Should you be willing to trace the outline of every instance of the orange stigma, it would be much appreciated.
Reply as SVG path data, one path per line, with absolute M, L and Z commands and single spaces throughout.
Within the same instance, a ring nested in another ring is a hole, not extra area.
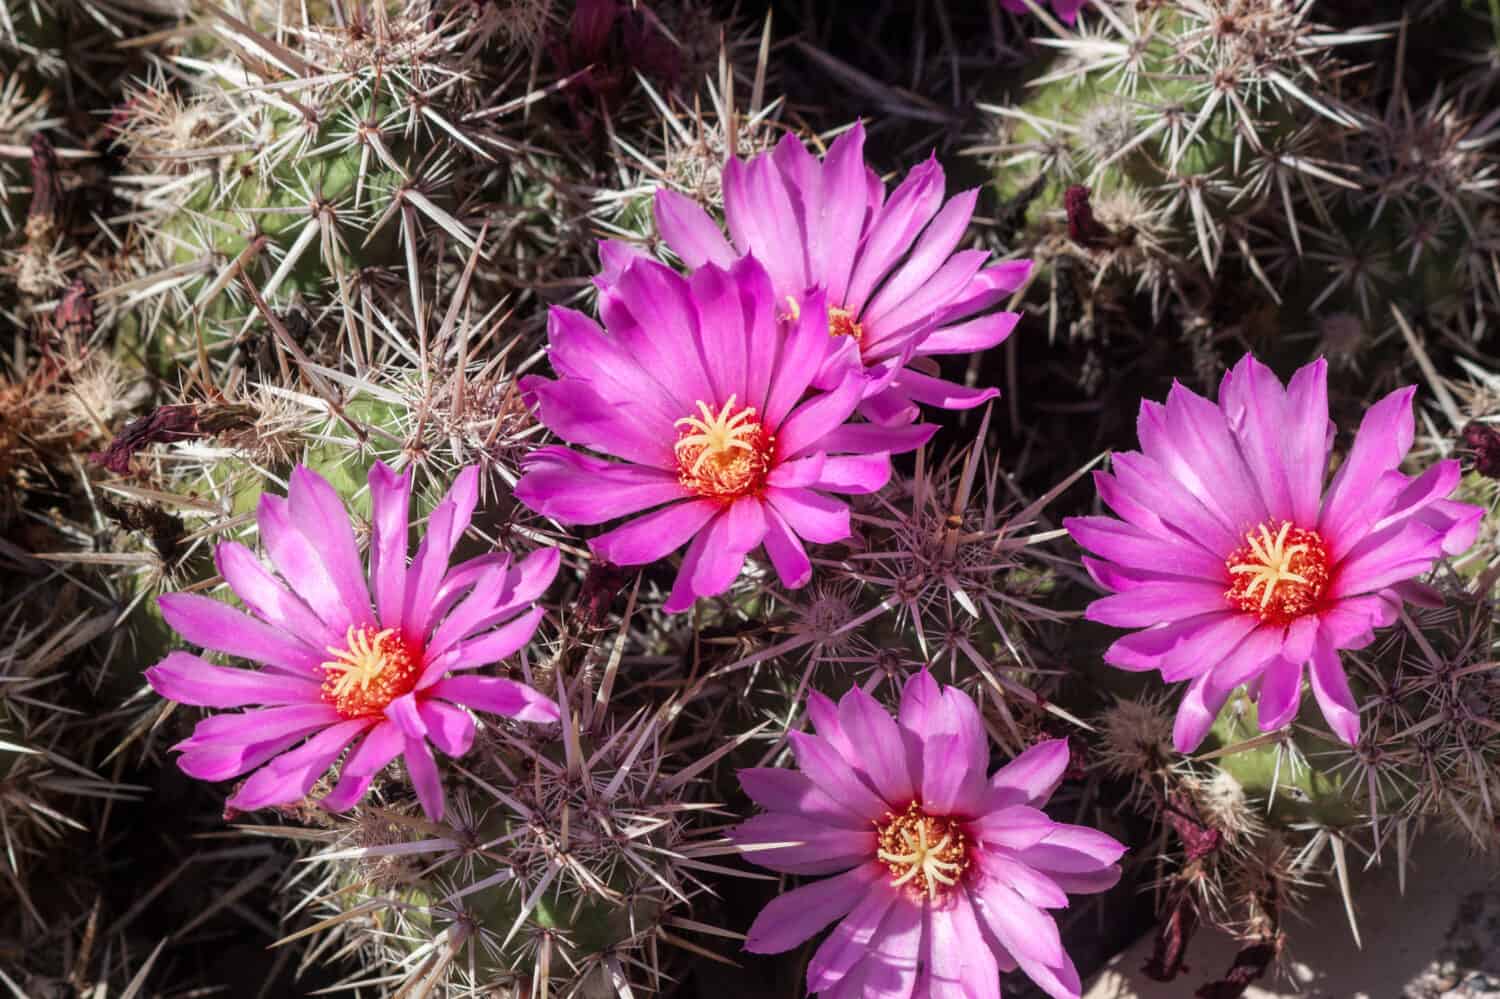
M 328 647 L 327 651 L 335 658 L 320 665 L 324 675 L 321 691 L 322 700 L 333 705 L 345 719 L 380 714 L 389 703 L 412 689 L 421 673 L 421 654 L 402 638 L 398 629 L 377 630 L 370 626 L 350 626 L 346 636 L 346 649 Z
M 877 857 L 892 874 L 892 886 L 903 887 L 919 898 L 924 895 L 931 902 L 941 901 L 958 885 L 969 865 L 966 836 L 954 818 L 928 816 L 915 801 L 901 815 L 887 813 L 883 821 L 877 823 Z
M 698 413 L 675 421 L 680 435 L 674 446 L 679 478 L 683 486 L 704 497 L 728 501 L 759 492 L 763 488 L 771 466 L 774 438 L 765 431 L 753 407 L 737 407 L 737 395 L 732 395 L 717 413 L 704 401 L 697 401 Z
M 1330 558 L 1326 545 L 1317 533 L 1284 521 L 1277 523 L 1262 523 L 1244 537 L 1246 542 L 1225 560 L 1232 581 L 1226 597 L 1235 609 L 1254 614 L 1267 624 L 1284 625 L 1318 609 L 1330 578 Z

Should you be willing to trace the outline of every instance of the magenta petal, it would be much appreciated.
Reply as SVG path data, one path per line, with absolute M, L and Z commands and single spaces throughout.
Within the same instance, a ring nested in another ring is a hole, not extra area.
M 1212 688 L 1210 684 L 1211 674 L 1205 673 L 1191 682 L 1179 706 L 1174 725 L 1174 747 L 1181 753 L 1191 753 L 1201 744 L 1232 690 Z
M 340 779 L 332 792 L 320 801 L 321 806 L 332 811 L 344 811 L 362 798 L 374 776 L 401 753 L 405 743 L 404 737 L 393 723 L 382 721 L 374 727 L 350 753 L 341 768 Z
M 318 778 L 330 767 L 350 741 L 375 723 L 371 718 L 357 718 L 328 727 L 297 748 L 273 759 L 252 775 L 225 803 L 230 807 L 250 811 L 264 807 L 296 801 L 306 796 Z
M 990 790 L 989 807 L 993 809 L 1015 804 L 1044 805 L 1062 779 L 1069 761 L 1069 751 L 1066 739 L 1053 739 L 1032 746 L 993 774 L 989 781 Z
M 1250 614 L 1235 613 L 1209 616 L 1199 619 L 1202 623 L 1196 631 L 1186 636 L 1162 658 L 1160 665 L 1163 679 L 1171 683 L 1216 670 L 1214 683 L 1223 683 L 1219 678 L 1231 676 L 1236 668 L 1221 670 L 1222 664 L 1241 649 L 1244 661 L 1251 670 L 1275 654 L 1275 648 L 1264 645 L 1246 646 L 1247 637 L 1259 631 L 1266 632 L 1261 641 L 1268 639 L 1273 629 L 1261 628 L 1259 619 Z M 1259 660 L 1253 660 L 1258 650 L 1261 654 Z
M 1225 586 L 1221 583 L 1173 580 L 1145 582 L 1128 591 L 1099 599 L 1090 604 L 1085 615 L 1088 620 L 1120 627 L 1143 627 L 1221 610 L 1225 607 Z
M 954 252 L 963 236 L 977 203 L 978 189 L 970 189 L 951 198 L 934 217 L 915 244 L 906 260 L 895 270 L 862 312 L 862 318 L 873 325 L 892 315 L 928 285 Z
M 1303 667 L 1303 660 L 1290 661 L 1285 658 L 1278 658 L 1265 671 L 1256 701 L 1258 712 L 1258 723 L 1261 731 L 1268 732 L 1283 728 L 1296 716 L 1300 702 Z
M 914 450 L 927 442 L 937 430 L 937 424 L 922 423 L 903 426 L 888 426 L 869 424 L 845 424 L 828 434 L 819 445 L 830 453 L 884 453 L 897 454 Z
M 1150 534 L 1178 544 L 1196 544 L 1217 557 L 1226 556 L 1239 546 L 1243 536 L 1218 513 L 1175 484 L 1172 478 L 1160 464 L 1142 454 L 1129 452 L 1115 454 L 1112 458 L 1113 476 L 1097 472 L 1094 477 L 1101 499 L 1122 518 Z
M 1285 629 L 1278 627 L 1262 626 L 1251 630 L 1234 649 L 1215 664 L 1208 674 L 1209 692 L 1206 696 L 1212 699 L 1215 691 L 1228 692 L 1259 675 L 1273 660 L 1280 656 L 1284 642 Z
M 799 457 L 815 449 L 831 450 L 824 442 L 830 433 L 844 424 L 853 413 L 859 402 L 863 389 L 864 377 L 860 372 L 848 373 L 838 387 L 831 392 L 816 396 L 790 412 L 786 419 L 776 430 L 777 456 L 782 460 Z
M 283 674 L 213 666 L 196 656 L 183 652 L 173 652 L 159 663 L 145 671 L 146 680 L 158 694 L 171 700 L 197 706 L 223 708 L 300 703 L 320 703 L 320 687 L 318 681 Z
M 442 655 L 430 660 L 425 666 L 417 684 L 417 689 L 424 689 L 435 684 L 444 673 L 497 663 L 518 651 L 530 640 L 546 610 L 541 607 L 534 607 L 501 627 L 472 638 L 460 641 Z
M 904 807 L 908 802 L 887 801 L 870 788 L 851 768 L 850 761 L 841 754 L 827 738 L 792 731 L 788 737 L 800 770 L 810 778 L 818 788 L 871 822 L 877 820 L 893 807 Z
M 1087 827 L 1058 823 L 1041 843 L 1017 852 L 1016 856 L 1022 862 L 1057 879 L 1059 875 L 1088 873 L 1104 870 L 1118 861 L 1125 851 L 1124 845 L 1101 831 Z
M 425 739 L 406 736 L 403 756 L 420 804 L 427 818 L 434 822 L 441 821 L 444 813 L 444 798 L 442 781 L 430 748 Z
M 896 723 L 881 705 L 860 687 L 854 686 L 839 700 L 838 711 L 841 729 L 853 745 L 863 749 L 862 760 L 866 773 L 883 798 L 889 802 L 913 801 L 918 793 L 909 770 L 901 732 Z
M 591 525 L 652 508 L 671 501 L 690 498 L 693 494 L 682 486 L 677 475 L 662 469 L 599 459 L 566 448 L 551 446 L 534 450 L 523 459 L 524 474 L 515 487 L 515 497 L 533 510 L 567 524 Z
M 416 695 L 409 692 L 387 703 L 384 709 L 384 717 L 397 726 L 408 740 L 425 738 L 427 734 L 426 723 L 418 710 Z
M 857 247 L 868 213 L 868 198 L 864 189 L 866 169 L 863 154 L 865 135 L 862 122 L 856 120 L 855 125 L 834 141 L 823 161 L 821 220 L 824 274 L 824 284 L 831 301 L 837 304 L 846 302 L 850 276 L 857 258 L 855 253 L 827 252 L 832 247 Z
M 780 462 L 772 469 L 767 477 L 767 484 L 781 488 L 800 488 L 814 485 L 820 478 L 828 457 L 823 452 L 816 452 L 806 457 Z
M 336 491 L 324 478 L 305 466 L 297 466 L 291 474 L 288 495 L 288 506 L 292 521 L 324 564 L 327 574 L 348 612 L 351 623 L 357 626 L 374 624 L 366 578 L 348 515 Z
M 975 318 L 938 329 L 921 340 L 916 349 L 917 355 L 967 354 L 980 352 L 1001 343 L 1011 334 L 1021 318 L 1021 314 L 1014 312 L 1000 312 Z
M 827 458 L 817 481 L 812 484 L 814 488 L 838 493 L 863 495 L 877 492 L 887 484 L 891 475 L 891 464 L 889 455 L 885 453 L 876 454 L 831 456 Z
M 850 993 L 868 999 L 911 999 L 917 978 L 924 924 L 923 907 L 898 901 L 888 911 L 873 939 L 867 955 L 856 967 L 854 974 L 859 976 L 858 990 Z
M 636 518 L 588 542 L 595 555 L 617 565 L 630 566 L 650 563 L 668 555 L 688 541 L 719 512 L 719 505 L 709 500 L 695 500 L 671 505 Z
M 995 878 L 983 878 L 971 893 L 978 916 L 1006 949 L 1024 964 L 1028 961 L 1049 966 L 1057 965 L 1066 957 L 1056 924 L 1052 917 L 1025 900 L 1012 888 Z
M 1345 744 L 1354 745 L 1358 743 L 1360 731 L 1359 709 L 1355 702 L 1338 652 L 1325 635 L 1321 634 L 1315 643 L 1310 671 L 1314 695 L 1330 728 Z
M 1335 475 L 1326 493 L 1317 529 L 1333 547 L 1338 547 L 1351 523 L 1361 515 L 1377 482 L 1388 472 L 1397 468 L 1413 444 L 1415 425 L 1412 402 L 1416 389 L 1410 386 L 1389 393 L 1366 412 L 1348 456 Z
M 1227 589 L 1226 571 L 1223 557 L 1217 557 L 1197 544 L 1171 542 L 1114 518 L 1089 516 L 1065 518 L 1062 525 L 1080 545 L 1107 559 L 1125 566 L 1150 569 L 1169 574 L 1196 577 L 1216 582 Z
M 901 371 L 892 383 L 892 390 L 922 404 L 950 410 L 970 409 L 999 396 L 999 390 L 992 387 L 971 387 L 921 373 L 910 368 Z
M 450 677 L 440 680 L 427 690 L 429 695 L 451 701 L 473 709 L 533 723 L 554 723 L 560 719 L 560 710 L 554 701 L 525 685 L 501 677 L 465 675 Z
M 700 205 L 688 197 L 664 188 L 658 188 L 655 194 L 653 208 L 658 234 L 689 268 L 695 270 L 708 263 L 727 268 L 734 262 L 736 255 L 719 229 Z
M 984 875 L 999 880 L 1013 890 L 1031 905 L 1041 909 L 1065 908 L 1068 904 L 1067 894 L 1049 877 L 1024 864 L 1001 853 L 984 854 L 980 861 Z
M 167 624 L 191 643 L 300 674 L 316 673 L 326 654 L 222 603 L 200 595 L 184 593 L 169 593 L 158 597 L 158 605 Z
M 332 632 L 318 616 L 265 569 L 250 550 L 238 542 L 222 542 L 215 549 L 215 563 L 230 588 L 248 609 L 274 628 L 298 637 L 315 648 L 321 649 L 342 639 L 344 632 Z
M 1175 650 L 1201 637 L 1206 630 L 1244 616 L 1227 610 L 1215 612 L 1165 623 L 1128 634 L 1115 641 L 1105 652 L 1103 658 L 1108 663 L 1124 670 L 1143 671 L 1163 668 L 1167 658 L 1175 655 Z
M 741 769 L 737 775 L 742 788 L 750 799 L 768 811 L 801 815 L 823 824 L 861 830 L 869 829 L 870 820 L 858 814 L 839 801 L 819 790 L 807 776 L 792 770 L 770 767 Z
M 432 613 L 436 594 L 447 571 L 452 551 L 467 528 L 478 500 L 478 466 L 472 465 L 465 468 L 458 474 L 448 492 L 429 518 L 427 532 L 419 547 L 408 574 L 403 619 L 407 637 L 418 640 L 424 639 L 434 624 Z
M 1055 964 L 1042 964 L 1019 954 L 1016 957 L 1023 972 L 1052 999 L 1079 999 L 1082 989 L 1080 978 L 1070 957 L 1064 952 L 1060 961 Z
M 900 893 L 890 886 L 889 877 L 872 880 L 858 902 L 814 953 L 807 971 L 807 988 L 810 993 L 821 993 L 831 989 L 843 979 L 851 969 L 869 954 L 870 945 L 892 905 L 900 902 Z
M 764 813 L 752 817 L 729 832 L 729 839 L 740 848 L 747 861 L 770 870 L 799 875 L 819 875 L 842 871 L 876 855 L 876 835 L 873 823 L 861 830 L 822 825 L 810 819 L 783 813 Z
M 995 805 L 994 801 L 1002 795 L 992 794 L 985 811 L 966 825 L 972 837 L 983 843 L 1013 851 L 1026 849 L 1043 841 L 1058 826 L 1044 812 L 1032 806 L 1019 804 Z
M 815 543 L 831 543 L 844 540 L 851 535 L 849 508 L 844 503 L 810 490 L 802 489 L 784 490 L 770 486 L 765 492 L 767 501 L 774 510 L 797 535 Z
M 728 590 L 740 573 L 749 550 L 759 545 L 767 530 L 766 515 L 759 497 L 747 496 L 737 500 L 724 512 L 713 519 L 688 548 L 671 594 L 662 608 L 670 614 L 687 610 L 697 598 L 713 596 Z
M 382 462 L 378 461 L 371 467 L 368 478 L 372 513 L 372 535 L 369 553 L 370 577 L 373 584 L 378 617 L 382 627 L 402 628 L 407 568 L 407 543 L 411 479 L 410 472 L 398 476 Z
M 797 589 L 806 585 L 811 579 L 813 572 L 812 565 L 800 540 L 781 515 L 774 508 L 767 506 L 767 532 L 763 543 L 767 554 L 783 586 L 789 589 Z
M 859 249 L 843 307 L 857 314 L 862 311 L 870 294 L 912 245 L 913 241 L 937 212 L 942 201 L 944 182 L 943 171 L 935 158 L 931 158 L 910 171 L 872 221 Z
M 745 949 L 751 953 L 772 954 L 789 950 L 814 936 L 830 923 L 847 915 L 872 883 L 887 876 L 887 871 L 881 864 L 867 863 L 837 876 L 816 881 L 777 897 L 762 910 L 747 934 Z
M 1240 444 L 1243 456 L 1271 517 L 1277 520 L 1293 520 L 1294 513 L 1285 454 L 1283 448 L 1289 424 L 1285 389 L 1271 370 L 1247 353 L 1223 379 L 1219 394 L 1220 404 L 1228 420 L 1231 430 Z
M 913 995 L 933 999 L 1001 999 L 999 966 L 996 957 L 979 925 L 967 891 L 958 891 L 949 905 L 936 907 L 928 906 L 925 912 L 927 922 L 923 943 L 923 972 L 913 991 Z
M 988 758 L 988 740 L 978 709 L 970 698 L 955 686 L 943 689 L 941 700 L 941 719 L 929 721 L 929 733 L 923 740 L 922 752 L 921 799 L 926 810 L 933 814 L 976 815 L 984 808 L 986 767 Z
M 850 767 L 857 766 L 861 756 L 843 731 L 839 721 L 837 706 L 833 701 L 816 689 L 810 689 L 807 694 L 805 704 L 808 719 L 818 736 L 826 740 L 845 761 Z
M 257 517 L 260 538 L 276 570 L 290 585 L 291 591 L 311 608 L 333 634 L 343 638 L 351 622 L 348 609 L 309 540 L 293 524 L 288 502 L 285 497 L 266 493 L 261 495 L 258 506 Z
M 475 729 L 473 718 L 464 710 L 439 700 L 425 699 L 417 703 L 417 709 L 424 723 L 427 735 L 433 745 L 450 757 L 458 758 L 466 755 L 472 743 Z
M 1338 565 L 1328 596 L 1335 599 L 1374 592 L 1425 573 L 1442 554 L 1442 534 L 1418 520 L 1410 520 L 1397 527 L 1387 528 L 1360 541 Z
M 822 291 L 814 291 L 803 298 L 795 321 L 791 322 L 772 372 L 762 413 L 767 426 L 776 429 L 779 456 L 794 457 L 807 451 L 800 441 L 815 440 L 808 434 L 821 432 L 801 429 L 793 410 L 804 397 L 810 384 L 821 374 L 825 364 L 838 355 L 831 352 L 834 346 L 829 335 L 826 300 Z M 857 405 L 858 391 L 854 392 L 852 401 L 835 393 L 818 396 L 801 407 L 800 412 L 820 403 L 828 418 L 837 417 L 836 424 L 845 421 Z M 849 368 L 843 376 L 862 385 L 863 371 Z M 836 368 L 826 373 L 831 377 Z

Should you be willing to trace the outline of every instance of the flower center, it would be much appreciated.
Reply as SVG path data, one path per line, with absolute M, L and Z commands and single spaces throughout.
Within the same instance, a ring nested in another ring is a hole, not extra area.
M 756 418 L 754 407 L 737 407 L 737 395 L 732 395 L 717 413 L 701 400 L 697 402 L 699 413 L 676 420 L 680 435 L 674 446 L 680 483 L 685 487 L 705 497 L 729 501 L 762 490 L 770 468 L 774 439 Z
M 913 801 L 900 815 L 887 813 L 883 822 L 877 822 L 877 857 L 891 871 L 893 886 L 907 886 L 917 897 L 925 894 L 930 901 L 938 901 L 957 885 L 968 867 L 967 839 L 956 820 L 928 815 Z
M 1241 611 L 1256 614 L 1262 621 L 1276 625 L 1284 625 L 1317 609 L 1330 577 L 1330 558 L 1326 545 L 1316 532 L 1296 527 L 1283 520 L 1279 525 L 1263 523 L 1246 535 L 1244 545 L 1234 551 L 1225 561 L 1232 581 L 1226 596 L 1232 606 Z
M 334 706 L 344 718 L 353 718 L 379 714 L 393 700 L 409 691 L 414 685 L 421 671 L 421 654 L 404 640 L 396 628 L 378 631 L 371 626 L 351 627 L 346 634 L 347 649 L 340 649 L 330 646 L 326 650 L 336 658 L 321 664 L 324 675 L 320 693 L 324 701 Z
M 857 321 L 852 313 L 842 308 L 831 307 L 827 309 L 828 317 L 828 331 L 831 336 L 849 336 L 858 341 L 862 338 L 863 330 L 862 325 Z
M 851 336 L 857 341 L 862 338 L 863 330 L 862 324 L 857 321 L 853 313 L 843 308 L 830 306 L 827 310 L 828 330 L 830 337 Z M 785 300 L 789 309 L 780 317 L 787 321 L 796 321 L 800 316 L 800 304 L 794 296 L 787 296 Z

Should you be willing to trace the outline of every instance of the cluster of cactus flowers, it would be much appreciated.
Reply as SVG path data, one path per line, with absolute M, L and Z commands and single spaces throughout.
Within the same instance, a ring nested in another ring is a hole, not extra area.
M 947 150 L 893 153 L 883 123 L 780 99 L 771 24 L 725 21 L 714 5 L 400 0 L 329 4 L 54 1 L 0 7 L 1 310 L 17 332 L 0 389 L 0 752 L 0 937 L 13 991 L 185 989 L 222 984 L 194 955 L 233 934 L 268 988 L 533 997 L 676 995 L 730 981 L 748 994 L 905 999 L 1040 992 L 1075 999 L 1103 956 L 1089 939 L 1149 892 L 1158 927 L 1148 973 L 1166 981 L 1186 971 L 1197 926 L 1229 930 L 1244 949 L 1204 995 L 1234 996 L 1305 942 L 1290 912 L 1312 890 L 1342 892 L 1357 936 L 1358 852 L 1401 869 L 1421 834 L 1500 846 L 1500 694 L 1492 678 L 1500 385 L 1482 350 L 1497 311 L 1493 50 L 1435 86 L 1408 54 L 1445 25 L 1487 23 L 1431 4 L 1375 21 L 1281 0 L 1005 0 L 943 18 L 976 17 L 1032 75 L 968 123 L 987 186 L 954 191 Z M 1134 436 L 1110 427 L 1055 457 L 1017 418 L 1047 419 L 1018 363 L 1066 350 L 1075 414 L 1140 408 Z M 148 850 L 130 824 L 178 808 L 184 816 L 121 899 L 112 864 Z M 1141 381 L 1108 366 L 1158 334 L 1184 359 Z

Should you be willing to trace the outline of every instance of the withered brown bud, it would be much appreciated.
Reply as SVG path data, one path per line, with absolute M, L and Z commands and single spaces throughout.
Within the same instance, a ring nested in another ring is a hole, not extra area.
M 1473 452 L 1475 459 L 1474 467 L 1480 474 L 1490 478 L 1500 478 L 1500 432 L 1490 425 L 1471 420 L 1462 430 L 1463 443 Z
M 57 158 L 52 143 L 41 132 L 32 135 L 30 165 L 32 193 L 28 214 L 27 233 L 34 237 L 50 233 L 60 220 L 62 204 L 62 191 Z
M 1157 982 L 1171 982 L 1187 968 L 1186 959 L 1187 948 L 1199 924 L 1198 912 L 1189 888 L 1179 885 L 1172 894 L 1167 913 L 1158 925 L 1152 954 L 1143 967 L 1141 972 Z
M 1090 201 L 1091 189 L 1080 184 L 1068 187 L 1064 194 L 1064 205 L 1067 217 L 1069 237 L 1073 242 L 1083 247 L 1093 249 L 1102 247 L 1110 241 L 1111 233 L 1094 218 Z
M 592 628 L 602 627 L 614 602 L 620 593 L 629 583 L 634 575 L 634 571 L 606 562 L 600 561 L 592 564 L 582 583 L 576 602 L 576 608 L 579 620 L 585 627 Z
M 75 278 L 65 291 L 59 304 L 52 317 L 53 327 L 57 332 L 78 342 L 86 341 L 93 333 L 96 325 L 94 306 L 94 290 L 83 278 Z
M 1195 991 L 1196 999 L 1240 999 L 1250 984 L 1263 976 L 1278 953 L 1280 939 L 1278 935 L 1277 940 L 1256 942 L 1243 947 L 1237 953 L 1229 970 L 1222 978 L 1204 985 Z
M 166 405 L 130 422 L 114 438 L 105 451 L 92 454 L 90 459 L 120 475 L 128 474 L 130 461 L 137 452 L 151 444 L 200 439 L 225 430 L 240 429 L 253 424 L 254 412 L 247 407 L 237 406 L 200 407 L 192 405 Z

